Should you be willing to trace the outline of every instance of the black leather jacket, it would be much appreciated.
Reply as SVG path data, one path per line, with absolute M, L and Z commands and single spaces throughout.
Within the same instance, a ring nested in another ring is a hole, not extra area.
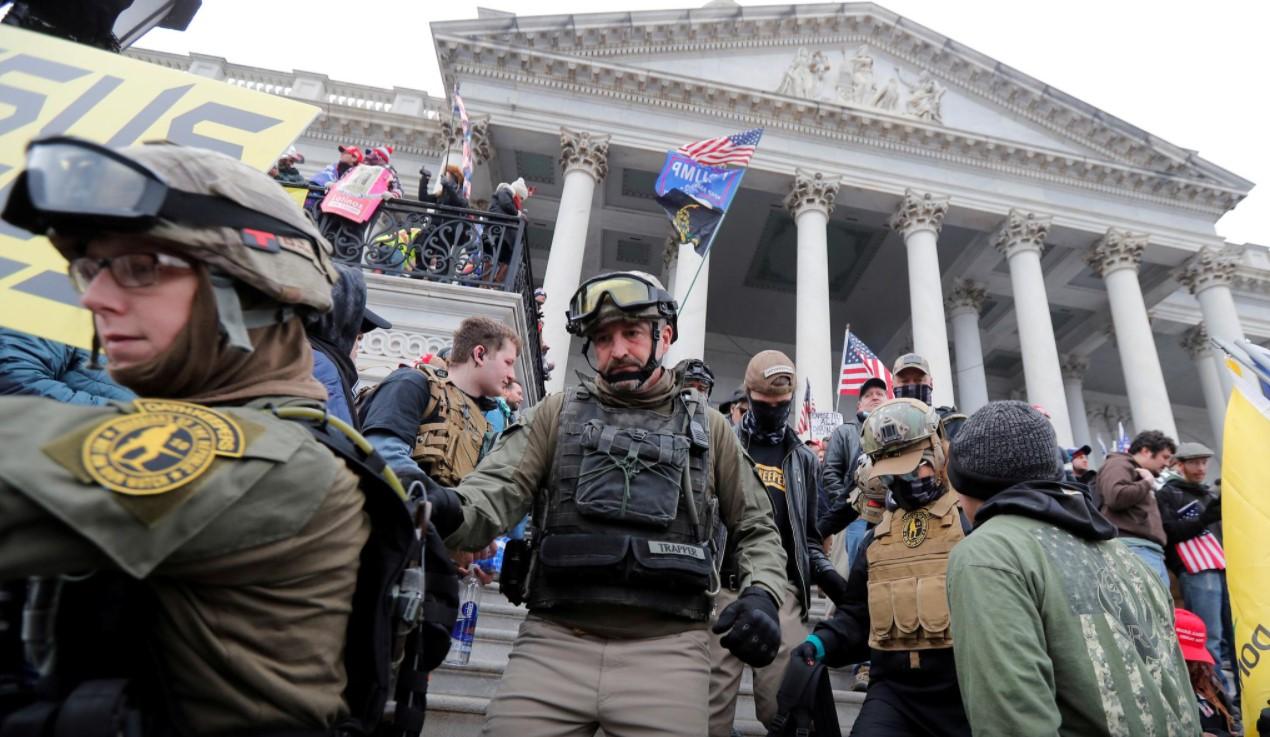
M 829 504 L 829 511 L 817 521 L 821 536 L 836 535 L 860 515 L 847 501 L 855 484 L 854 473 L 861 451 L 861 427 L 853 418 L 834 429 L 830 437 L 822 470 L 823 481 Z
M 791 528 L 797 538 L 791 546 L 796 552 L 795 565 L 800 580 L 791 581 L 799 590 L 803 607 L 802 619 L 807 620 L 810 600 L 810 587 L 826 572 L 836 573 L 831 561 L 825 553 L 817 526 L 817 502 L 819 491 L 818 461 L 814 452 L 800 441 L 791 428 L 786 427 L 786 442 L 792 449 L 785 455 L 782 465 L 786 488 L 785 498 Z M 730 542 L 723 566 L 725 575 L 736 568 L 732 556 L 732 546 Z M 748 450 L 750 440 L 748 434 L 739 425 L 735 430 L 743 446 Z

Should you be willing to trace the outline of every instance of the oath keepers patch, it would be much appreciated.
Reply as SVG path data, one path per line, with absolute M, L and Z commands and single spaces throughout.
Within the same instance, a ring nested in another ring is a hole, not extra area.
M 925 508 L 913 511 L 907 512 L 902 519 L 902 536 L 905 545 L 910 548 L 914 548 L 920 545 L 927 537 L 931 515 Z
M 662 541 L 648 541 L 649 552 L 656 555 L 675 555 L 692 557 L 701 560 L 706 560 L 705 551 L 699 546 L 690 544 L 666 542 Z
M 166 400 L 137 399 L 132 405 L 139 411 L 112 418 L 93 428 L 84 439 L 81 449 L 81 460 L 85 471 L 94 481 L 110 491 L 131 496 L 157 495 L 177 489 L 198 478 L 208 470 L 217 456 L 236 458 L 242 457 L 245 443 L 242 428 L 231 418 L 202 406 Z

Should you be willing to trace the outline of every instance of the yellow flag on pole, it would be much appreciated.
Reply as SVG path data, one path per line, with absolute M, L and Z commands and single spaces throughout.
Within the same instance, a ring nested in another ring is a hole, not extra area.
M 1242 711 L 1246 725 L 1254 725 L 1262 709 L 1270 706 L 1270 546 L 1265 542 L 1270 528 L 1270 495 L 1267 491 L 1270 471 L 1270 401 L 1252 386 L 1239 382 L 1232 393 L 1225 418 L 1221 500 L 1223 523 L 1223 541 L 1227 562 L 1227 575 L 1235 634 L 1235 655 L 1242 682 Z
M 26 144 L 34 138 L 62 134 L 86 138 L 115 148 L 158 139 L 220 151 L 263 170 L 306 128 L 319 111 L 315 106 L 136 60 L 11 26 L 0 26 L 0 141 L 0 203 L 6 201 L 13 182 L 23 168 Z M 67 278 L 65 262 L 48 241 L 0 222 L 0 325 L 87 348 L 93 335 L 88 311 L 81 308 Z

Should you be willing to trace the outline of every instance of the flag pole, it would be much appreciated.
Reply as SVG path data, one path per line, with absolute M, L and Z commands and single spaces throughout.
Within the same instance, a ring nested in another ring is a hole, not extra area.
M 842 354 L 842 359 L 839 366 L 839 379 L 837 383 L 838 387 L 836 392 L 835 407 L 835 413 L 840 413 L 840 402 L 842 394 L 841 389 L 842 366 L 845 365 L 845 359 L 847 347 L 849 343 L 850 325 L 848 322 L 844 334 L 844 344 Z
M 700 261 L 687 290 L 685 291 L 683 300 L 679 306 L 681 311 L 687 303 L 693 289 L 706 259 L 709 255 L 714 241 L 720 231 L 725 221 L 730 208 L 723 211 L 719 221 L 712 232 L 704 250 Z M 739 192 L 745 174 L 748 170 L 748 166 L 742 173 L 736 184 L 737 191 Z M 678 244 L 681 248 L 686 243 L 682 241 Z

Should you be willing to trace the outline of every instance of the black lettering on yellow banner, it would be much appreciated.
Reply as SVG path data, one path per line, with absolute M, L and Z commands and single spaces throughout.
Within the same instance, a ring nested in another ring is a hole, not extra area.
M 73 135 L 116 147 L 159 139 L 220 151 L 265 171 L 300 134 L 319 111 L 312 105 L 159 66 L 9 26 L 0 26 L 0 203 L 4 202 L 23 165 L 27 143 L 34 138 L 60 134 Z M 87 348 L 91 342 L 91 321 L 65 277 L 66 263 L 46 240 L 0 222 L 0 325 Z

